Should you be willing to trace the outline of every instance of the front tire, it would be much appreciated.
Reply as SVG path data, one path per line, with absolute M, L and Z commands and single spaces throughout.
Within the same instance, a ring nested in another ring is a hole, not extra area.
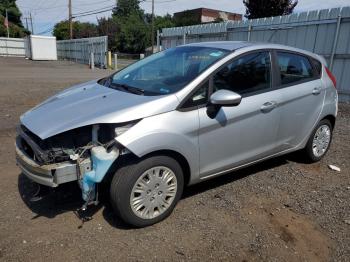
M 138 227 L 145 227 L 161 221 L 170 215 L 175 206 L 181 197 L 183 191 L 184 181 L 182 168 L 176 160 L 167 156 L 152 156 L 129 164 L 119 169 L 115 174 L 112 180 L 110 191 L 111 204 L 118 217 L 128 224 Z
M 333 128 L 331 123 L 328 119 L 324 119 L 319 122 L 319 123 L 315 128 L 312 133 L 310 137 L 304 150 L 305 155 L 310 162 L 316 162 L 320 161 L 327 152 L 330 146 L 332 140 L 332 136 Z

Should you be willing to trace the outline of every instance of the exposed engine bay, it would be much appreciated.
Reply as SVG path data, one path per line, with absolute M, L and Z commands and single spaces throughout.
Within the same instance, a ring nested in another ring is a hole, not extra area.
M 25 153 L 38 163 L 43 165 L 48 164 L 52 164 L 72 160 L 71 157 L 78 154 L 81 158 L 88 157 L 90 153 L 88 149 L 97 144 L 108 146 L 108 143 L 114 141 L 115 133 L 115 126 L 105 124 L 101 125 L 88 126 L 70 130 L 65 132 L 43 140 L 38 137 L 24 126 L 22 125 L 17 127 L 17 133 L 20 138 Z
M 78 182 L 82 191 L 82 197 L 85 203 L 81 209 L 86 209 L 89 204 L 98 202 L 97 184 L 101 182 L 111 166 L 120 154 L 120 151 L 127 152 L 127 150 L 122 150 L 122 147 L 116 142 L 115 137 L 121 134 L 133 125 L 136 122 L 119 125 L 103 124 L 82 127 L 64 132 L 46 139 L 42 140 L 23 125 L 17 127 L 17 142 L 25 154 L 39 165 L 44 166 L 60 165 L 68 162 L 76 164 L 76 172 Z

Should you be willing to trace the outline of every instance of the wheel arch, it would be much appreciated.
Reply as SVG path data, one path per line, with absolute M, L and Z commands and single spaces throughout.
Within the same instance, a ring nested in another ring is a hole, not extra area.
M 336 120 L 336 117 L 333 115 L 329 115 L 331 114 L 327 115 L 320 120 L 321 121 L 325 119 L 326 119 L 330 121 L 332 125 L 332 129 L 334 129 Z
M 180 165 L 182 169 L 184 177 L 184 184 L 187 185 L 188 185 L 191 180 L 191 169 L 188 161 L 181 153 L 177 152 L 178 151 L 163 149 L 165 150 L 159 150 L 151 152 L 143 156 L 142 158 L 147 158 L 153 156 L 159 155 L 166 156 L 170 157 L 176 160 Z
M 187 185 L 191 182 L 191 169 L 190 165 L 188 161 L 184 155 L 174 150 L 164 149 L 162 150 L 156 150 L 148 153 L 142 156 L 138 156 L 132 152 L 130 152 L 117 158 L 113 164 L 104 178 L 103 181 L 108 184 L 111 180 L 114 174 L 118 169 L 122 167 L 143 159 L 148 158 L 152 156 L 161 156 L 159 155 L 171 157 L 176 160 L 180 165 L 182 169 L 184 177 L 184 184 Z

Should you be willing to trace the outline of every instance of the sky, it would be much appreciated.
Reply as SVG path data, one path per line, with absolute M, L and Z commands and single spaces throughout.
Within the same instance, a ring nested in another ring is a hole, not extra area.
M 17 3 L 24 17 L 29 17 L 30 12 L 33 18 L 34 32 L 36 34 L 51 35 L 52 29 L 55 23 L 67 19 L 68 15 L 68 0 L 17 0 Z M 202 7 L 203 7 L 244 14 L 245 10 L 242 0 L 171 0 L 155 0 L 155 11 L 156 15 L 163 15 L 167 13 L 173 14 L 175 12 Z M 350 0 L 300 0 L 294 12 L 299 12 L 322 9 L 346 6 L 350 6 Z M 107 9 L 115 4 L 116 0 L 72 0 L 73 14 L 81 13 L 92 10 L 103 10 Z M 98 14 L 79 18 L 79 21 L 96 23 L 97 18 L 110 16 L 111 12 L 109 11 Z M 151 12 L 151 0 L 147 0 L 140 5 L 147 12 Z M 24 26 L 26 26 L 25 20 L 23 19 Z

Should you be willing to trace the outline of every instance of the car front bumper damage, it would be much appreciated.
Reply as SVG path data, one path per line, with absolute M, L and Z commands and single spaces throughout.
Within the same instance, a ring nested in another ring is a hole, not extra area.
M 118 157 L 119 155 L 119 150 L 115 147 L 108 151 L 102 146 L 95 146 L 91 148 L 91 157 L 58 163 L 43 165 L 41 165 L 29 157 L 23 149 L 19 138 L 17 138 L 15 143 L 16 153 L 16 160 L 18 167 L 22 170 L 23 174 L 33 181 L 39 184 L 51 187 L 56 187 L 61 184 L 74 181 L 78 181 L 79 184 L 82 191 L 82 197 L 85 203 L 81 209 L 86 209 L 88 204 L 93 203 L 98 203 L 96 185 L 101 182 L 111 166 Z
M 92 164 L 90 159 L 87 159 L 78 165 L 77 163 L 71 162 L 66 162 L 44 165 L 40 165 L 30 158 L 25 152 L 24 152 L 18 138 L 15 145 L 16 153 L 16 159 L 17 165 L 26 176 L 33 181 L 39 184 L 51 187 L 56 187 L 61 184 L 78 180 L 78 175 L 81 170 L 83 173 L 91 171 Z

